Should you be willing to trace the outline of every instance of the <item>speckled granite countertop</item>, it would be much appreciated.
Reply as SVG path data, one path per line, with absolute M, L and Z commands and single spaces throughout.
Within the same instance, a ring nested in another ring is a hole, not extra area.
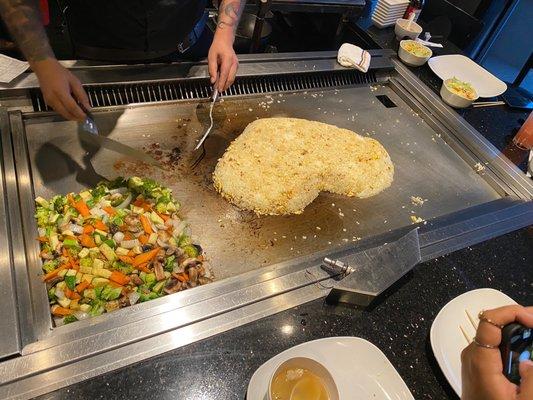
M 254 372 L 262 363 L 283 350 L 306 341 L 333 336 L 359 336 L 372 342 L 384 352 L 406 383 L 416 399 L 442 399 L 457 398 L 436 364 L 428 339 L 431 323 L 441 307 L 457 295 L 476 288 L 490 287 L 503 291 L 522 304 L 533 304 L 533 229 L 529 227 L 420 265 L 402 279 L 397 289 L 383 299 L 370 310 L 364 311 L 326 305 L 320 300 L 308 303 L 128 367 L 40 397 L 40 399 L 184 399 L 207 400 L 244 399 L 248 382 Z M 524 112 L 514 112 L 502 106 L 464 111 L 463 116 L 501 150 L 525 116 Z M 437 89 L 441 82 L 423 67 L 413 71 L 429 85 Z M 281 330 L 284 325 L 294 328 Z

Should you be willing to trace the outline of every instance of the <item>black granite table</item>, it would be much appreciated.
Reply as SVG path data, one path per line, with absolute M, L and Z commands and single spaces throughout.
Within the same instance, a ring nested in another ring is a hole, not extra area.
M 476 288 L 489 287 L 503 291 L 522 304 L 533 304 L 533 228 L 529 227 L 419 265 L 398 283 L 397 288 L 370 310 L 363 311 L 345 307 L 325 305 L 321 299 L 311 302 L 125 368 L 43 396 L 41 399 L 190 399 L 244 399 L 248 382 L 253 373 L 262 363 L 283 350 L 306 341 L 333 336 L 357 336 L 369 340 L 381 349 L 396 368 L 416 399 L 442 399 L 457 398 L 436 364 L 428 339 L 431 323 L 442 306 L 457 295 Z M 462 115 L 475 127 L 500 149 L 506 145 L 510 135 L 518 128 L 526 113 L 513 111 L 504 106 L 463 111 Z M 424 67 L 412 69 L 430 86 L 437 90 L 441 83 Z M 392 32 L 380 32 L 391 44 Z M 280 329 L 291 325 L 293 329 Z

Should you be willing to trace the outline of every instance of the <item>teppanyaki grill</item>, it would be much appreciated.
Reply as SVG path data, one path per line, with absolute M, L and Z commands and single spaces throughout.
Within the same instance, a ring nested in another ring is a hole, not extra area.
M 149 152 L 171 166 L 167 172 L 157 171 L 108 151 L 84 147 L 77 138 L 77 124 L 61 120 L 44 105 L 31 74 L 0 94 L 9 108 L 1 111 L 5 196 L 0 204 L 10 217 L 2 222 L 2 235 L 10 239 L 10 267 L 2 271 L 2 282 L 14 282 L 8 289 L 20 306 L 1 310 L 3 320 L 14 319 L 12 341 L 2 341 L 2 356 L 13 356 L 0 364 L 0 393 L 4 399 L 16 395 L 30 397 L 181 346 L 275 312 L 325 295 L 337 282 L 320 267 L 325 256 L 333 260 L 351 260 L 363 251 L 367 253 L 407 236 L 421 260 L 426 260 L 533 222 L 533 186 L 482 137 L 387 52 L 374 52 L 370 74 L 363 75 L 336 65 L 334 52 L 314 53 L 247 56 L 241 60 L 240 75 L 234 87 L 214 109 L 215 128 L 206 144 L 208 154 L 196 170 L 189 170 L 189 156 L 207 121 L 209 91 L 206 64 L 106 67 L 80 67 L 74 70 L 88 88 L 99 129 L 112 138 Z M 183 211 L 207 254 L 218 281 L 211 284 L 76 324 L 54 328 L 49 316 L 44 285 L 37 279 L 40 269 L 33 217 L 35 196 L 48 197 L 58 192 L 77 191 L 103 177 L 136 174 L 152 177 L 173 188 L 175 196 L 187 206 Z M 262 218 L 240 211 L 223 200 L 212 188 L 211 175 L 215 163 L 230 142 L 251 120 L 272 116 L 288 116 L 323 121 L 376 138 L 386 147 L 396 167 L 394 185 L 379 195 L 362 201 L 323 193 L 302 215 Z M 388 285 L 395 266 L 371 265 L 347 290 L 379 293 L 380 285 Z M 421 221 L 413 234 L 413 221 Z M 46 365 L 37 361 L 46 356 Z M 391 255 L 398 249 L 386 248 Z

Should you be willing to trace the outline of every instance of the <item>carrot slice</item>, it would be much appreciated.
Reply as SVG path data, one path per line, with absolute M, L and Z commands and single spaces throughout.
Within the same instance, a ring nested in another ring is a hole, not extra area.
M 76 292 L 68 288 L 66 288 L 64 292 L 66 297 L 70 299 L 76 300 L 77 299 L 81 299 L 81 296 Z
M 48 240 L 49 239 L 45 236 L 41 236 L 36 239 L 40 242 L 47 242 Z
M 107 207 L 103 207 L 103 209 L 108 215 L 113 216 L 117 214 L 116 210 L 113 207 L 109 206 L 105 206 Z
M 153 231 L 150 223 L 148 219 L 145 215 L 141 215 L 140 218 L 141 223 L 145 233 L 149 234 L 153 233 Z
M 122 286 L 127 284 L 128 282 L 129 284 L 130 279 L 128 276 L 119 271 L 113 271 L 109 279 L 112 281 L 117 283 Z
M 76 291 L 79 293 L 81 293 L 91 284 L 87 281 L 81 281 L 76 287 Z
M 74 206 L 83 217 L 87 217 L 90 216 L 90 212 L 88 207 L 84 200 L 82 199 L 74 203 Z
M 149 238 L 148 236 L 143 234 L 138 237 L 139 242 L 144 245 L 148 243 Z
M 146 273 L 151 273 L 152 271 L 147 267 L 148 263 L 144 263 L 136 266 L 137 269 Z
M 67 267 L 68 266 L 64 264 L 46 274 L 42 278 L 45 282 L 50 280 L 57 276 L 59 272 Z
M 166 222 L 170 219 L 170 216 L 168 214 L 158 213 L 156 214 Z
M 94 232 L 95 228 L 93 226 L 89 225 L 85 225 L 83 229 L 83 233 L 86 234 L 90 234 Z
M 56 307 L 54 307 L 52 312 L 54 316 L 60 316 L 58 317 L 70 315 L 72 312 L 72 310 L 62 307 L 58 306 Z
M 122 261 L 128 264 L 133 264 L 135 258 L 128 256 L 119 255 L 118 258 Z
M 154 249 L 138 255 L 134 258 L 134 263 L 132 265 L 137 266 L 141 264 L 149 262 L 154 258 L 155 258 L 160 249 L 161 248 L 156 248 Z
M 94 225 L 95 228 L 106 232 L 108 231 L 108 228 L 105 223 L 104 223 L 100 220 L 95 220 Z
M 75 207 L 76 202 L 75 201 L 73 196 L 72 193 L 69 193 L 67 196 L 68 203 L 73 207 Z
M 133 205 L 137 207 L 141 207 L 144 203 L 144 199 L 140 197 L 138 197 L 133 203 Z
M 126 232 L 124 235 L 124 240 L 130 240 L 134 239 L 134 237 L 130 232 Z
M 82 246 L 89 248 L 92 248 L 97 246 L 93 238 L 87 234 L 82 234 L 81 236 L 80 234 L 79 240 Z

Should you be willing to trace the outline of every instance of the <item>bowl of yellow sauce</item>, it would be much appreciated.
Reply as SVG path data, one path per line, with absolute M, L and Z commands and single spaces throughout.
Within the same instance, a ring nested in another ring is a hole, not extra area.
M 275 370 L 270 380 L 268 395 L 268 400 L 339 400 L 339 392 L 331 373 L 320 363 L 312 359 L 304 357 L 296 357 L 287 360 L 280 364 Z

